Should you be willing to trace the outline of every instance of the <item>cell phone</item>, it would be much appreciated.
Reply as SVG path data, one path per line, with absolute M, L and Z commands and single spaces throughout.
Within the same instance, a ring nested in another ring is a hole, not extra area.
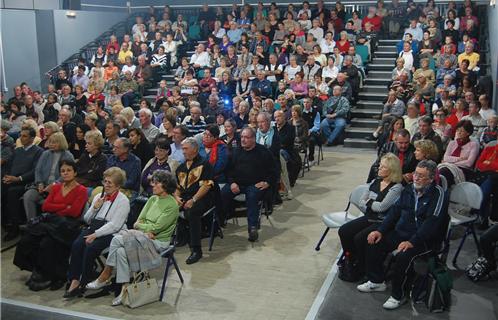
M 105 191 L 103 187 L 100 197 L 101 198 L 103 198 L 105 195 Z

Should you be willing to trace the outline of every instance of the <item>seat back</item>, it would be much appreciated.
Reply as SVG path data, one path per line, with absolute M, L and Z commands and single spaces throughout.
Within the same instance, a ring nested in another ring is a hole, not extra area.
M 455 185 L 450 191 L 450 203 L 473 209 L 479 209 L 483 198 L 482 192 L 480 188 L 477 184 L 469 182 L 462 182 Z
M 368 191 L 369 187 L 369 185 L 368 184 L 364 184 L 356 187 L 352 192 L 350 196 L 350 203 L 356 206 L 361 211 L 360 205 L 360 201 L 363 194 Z
M 443 189 L 446 192 L 448 188 L 448 183 L 446 177 L 442 175 L 439 176 L 440 181 L 440 185 Z
M 360 55 L 361 58 L 364 65 L 366 65 L 368 62 L 369 55 L 368 48 L 366 45 L 356 45 L 355 48 L 357 54 Z

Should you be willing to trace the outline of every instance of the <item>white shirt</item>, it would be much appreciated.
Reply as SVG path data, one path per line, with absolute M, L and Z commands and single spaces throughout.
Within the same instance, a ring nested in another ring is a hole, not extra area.
M 202 67 L 209 66 L 210 61 L 209 56 L 209 54 L 205 51 L 199 54 L 197 52 L 193 54 L 190 60 L 190 64 L 197 64 L 201 66 Z
M 177 43 L 175 41 L 167 42 L 168 41 L 162 43 L 163 48 L 164 46 L 165 52 L 166 53 L 171 53 L 172 55 L 176 55 L 177 47 Z
M 128 198 L 123 193 L 119 192 L 119 193 L 113 202 L 107 201 L 104 202 L 99 210 L 95 210 L 94 207 L 95 203 L 100 199 L 100 195 L 95 196 L 90 207 L 84 215 L 84 219 L 88 224 L 94 218 L 104 220 L 104 216 L 107 222 L 105 225 L 95 231 L 97 237 L 114 234 L 122 230 L 127 229 L 126 222 L 130 209 L 130 203 Z
M 339 71 L 338 67 L 334 65 L 331 69 L 328 65 L 322 69 L 322 75 L 323 79 L 327 78 L 336 79 L 339 72 Z
M 282 65 L 267 65 L 264 70 L 267 71 L 274 71 L 278 70 L 283 71 L 283 69 Z M 276 75 L 269 75 L 268 77 L 267 75 L 267 80 L 271 82 L 276 82 L 277 80 L 275 76 Z
M 481 109 L 479 112 L 479 113 L 483 119 L 487 121 L 491 116 L 495 116 L 496 115 L 496 111 L 493 109 L 485 109 L 487 110 Z
M 322 51 L 322 54 L 332 53 L 335 46 L 335 41 L 333 40 L 331 40 L 330 44 L 325 38 L 320 41 L 320 47 Z
M 285 68 L 285 71 L 288 75 L 288 79 L 290 80 L 294 80 L 296 74 L 302 70 L 301 66 L 297 65 L 296 67 L 291 67 L 293 66 L 289 65 Z
M 132 75 L 134 74 L 136 67 L 135 65 L 127 66 L 129 65 L 124 65 L 122 68 L 122 72 L 120 73 L 125 74 L 126 71 L 130 71 Z
M 320 27 L 316 27 L 318 28 L 314 28 L 310 29 L 308 33 L 311 33 L 314 37 L 315 38 L 317 43 L 320 43 L 322 41 L 324 34 L 324 32 L 322 28 Z
M 408 51 L 410 52 L 403 52 L 405 51 L 400 52 L 399 57 L 402 57 L 404 60 L 404 69 L 411 72 L 412 66 L 413 68 L 414 58 L 412 52 L 412 50 Z

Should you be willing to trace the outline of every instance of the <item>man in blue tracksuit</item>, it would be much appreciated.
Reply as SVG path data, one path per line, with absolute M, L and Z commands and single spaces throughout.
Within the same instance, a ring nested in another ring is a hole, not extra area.
M 399 200 L 390 210 L 385 219 L 376 231 L 371 232 L 367 237 L 368 244 L 366 254 L 366 270 L 368 281 L 357 287 L 360 292 L 386 291 L 386 287 L 383 266 L 384 261 L 388 253 L 394 251 L 395 261 L 393 265 L 392 290 L 391 297 L 382 305 L 386 309 L 396 309 L 406 301 L 405 293 L 408 283 L 407 278 L 414 258 L 427 253 L 438 248 L 444 238 L 449 219 L 448 214 L 448 198 L 443 189 L 434 182 L 437 167 L 436 163 L 430 160 L 422 160 L 416 167 L 413 184 L 407 185 L 402 192 Z

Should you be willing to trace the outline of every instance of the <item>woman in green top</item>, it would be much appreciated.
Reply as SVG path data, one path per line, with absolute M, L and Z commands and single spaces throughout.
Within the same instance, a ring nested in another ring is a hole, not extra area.
M 170 239 L 176 226 L 176 222 L 179 214 L 179 208 L 175 199 L 172 195 L 176 189 L 177 184 L 174 177 L 168 172 L 164 170 L 157 170 L 153 173 L 151 183 L 153 193 L 142 210 L 133 229 L 143 232 L 153 244 L 158 253 L 169 247 Z M 116 283 L 124 285 L 129 282 L 130 276 L 130 271 L 129 258 L 126 254 L 124 236 L 120 234 L 116 234 L 111 242 L 105 268 L 97 279 L 86 286 L 87 289 L 99 289 L 108 284 L 112 275 L 113 268 L 116 268 Z M 122 293 L 114 299 L 112 305 L 121 305 Z M 143 269 L 147 270 L 149 269 L 142 266 Z

